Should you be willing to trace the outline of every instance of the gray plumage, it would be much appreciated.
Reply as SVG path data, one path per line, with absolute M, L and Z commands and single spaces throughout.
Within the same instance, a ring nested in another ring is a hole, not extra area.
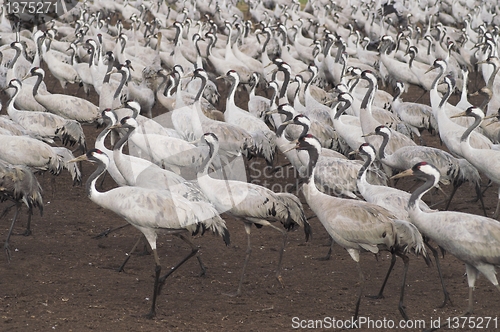
M 36 139 L 26 136 L 20 136 L 0 135 L 0 158 L 14 165 L 24 165 L 39 171 L 49 171 L 54 174 L 59 174 L 63 166 L 62 158 L 54 151 L 50 145 Z
M 13 201 L 16 207 L 16 211 L 7 235 L 4 247 L 7 255 L 7 259 L 10 260 L 10 251 L 9 240 L 23 202 L 28 208 L 28 218 L 25 235 L 31 234 L 31 218 L 33 213 L 33 209 L 39 209 L 41 216 L 43 212 L 42 188 L 33 173 L 28 167 L 21 165 L 13 165 L 0 159 L 0 202 L 9 201 Z
M 14 94 L 8 104 L 7 109 L 9 117 L 24 128 L 32 136 L 43 140 L 53 144 L 53 138 L 58 137 L 63 144 L 68 144 L 72 146 L 76 143 L 85 151 L 85 136 L 82 128 L 79 122 L 61 117 L 61 116 L 47 112 L 26 111 L 16 109 L 14 105 L 17 98 L 22 87 L 22 82 L 14 78 L 9 84 L 9 88 L 15 89 Z
M 31 71 L 31 76 L 37 76 L 37 81 L 33 88 L 33 94 L 36 100 L 50 112 L 61 116 L 67 119 L 72 119 L 82 123 L 93 123 L 100 119 L 99 107 L 84 99 L 73 96 L 62 94 L 48 94 L 44 95 L 38 93 L 38 88 L 44 77 L 45 73 L 42 68 L 34 67 Z
M 171 234 L 177 234 L 187 231 L 193 234 L 204 233 L 207 229 L 223 237 L 224 242 L 229 245 L 229 233 L 223 220 L 213 218 L 204 220 L 205 212 L 196 210 L 189 201 L 180 195 L 166 190 L 161 190 L 127 186 L 115 188 L 105 192 L 96 191 L 95 185 L 98 177 L 104 173 L 109 163 L 109 159 L 101 150 L 93 149 L 86 154 L 72 160 L 72 162 L 87 160 L 98 163 L 98 168 L 88 179 L 86 185 L 87 193 L 90 199 L 97 204 L 118 214 L 143 233 L 153 252 L 156 265 L 154 289 L 151 309 L 148 316 L 153 317 L 156 312 L 156 302 L 157 296 L 166 278 L 171 272 L 160 279 L 161 267 L 156 248 L 157 233 L 163 230 Z M 193 250 L 177 267 L 196 254 L 197 248 L 193 245 Z M 185 242 L 192 243 L 186 238 L 179 235 Z
M 422 196 L 439 182 L 440 172 L 436 167 L 426 162 L 419 162 L 409 169 L 399 174 L 395 178 L 413 175 L 425 178 L 426 182 L 414 191 L 408 204 L 411 221 L 420 231 L 449 253 L 465 263 L 469 288 L 469 298 L 468 309 L 464 315 L 473 314 L 473 291 L 477 277 L 482 273 L 500 292 L 500 287 L 496 277 L 495 266 L 500 266 L 500 223 L 493 219 L 472 214 L 452 211 L 440 211 L 426 212 L 422 211 L 417 203 L 421 200 Z
M 287 232 L 299 226 L 304 227 L 306 241 L 311 236 L 311 228 L 306 219 L 301 203 L 297 197 L 288 193 L 276 193 L 262 186 L 245 182 L 233 180 L 221 180 L 213 178 L 208 174 L 208 170 L 219 150 L 218 138 L 211 132 L 202 136 L 203 140 L 209 147 L 209 155 L 204 161 L 201 168 L 198 172 L 198 182 L 202 191 L 215 206 L 220 213 L 227 213 L 244 222 L 247 239 L 247 249 L 245 262 L 236 295 L 240 294 L 246 267 L 251 251 L 250 240 L 251 224 L 255 225 L 259 228 L 263 226 L 269 226 L 283 233 L 283 243 L 281 248 L 276 277 L 282 284 L 281 273 L 281 263 L 287 237 Z M 277 227 L 275 223 L 281 223 L 283 228 Z

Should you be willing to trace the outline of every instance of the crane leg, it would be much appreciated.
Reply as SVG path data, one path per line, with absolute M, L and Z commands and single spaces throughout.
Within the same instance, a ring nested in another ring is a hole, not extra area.
M 10 248 L 9 241 L 12 234 L 13 229 L 19 213 L 21 207 L 20 203 L 16 203 L 16 211 L 14 216 L 10 227 L 8 232 L 6 240 L 4 244 L 4 249 L 7 257 L 7 261 L 10 262 L 11 257 L 11 253 Z
M 498 200 L 497 204 L 493 218 L 494 219 L 498 219 L 500 212 L 500 189 L 499 187 L 498 196 Z
M 460 185 L 453 184 L 453 188 L 446 205 L 445 210 L 448 210 L 452 200 L 457 190 Z
M 409 320 L 408 316 L 407 316 L 404 304 L 404 295 L 406 283 L 406 279 L 409 266 L 409 257 L 401 253 L 396 254 L 403 259 L 404 265 L 403 275 L 401 287 L 400 297 L 399 301 L 398 308 L 404 320 Z
M 0 219 L 7 215 L 10 211 L 12 207 L 17 206 L 16 202 L 14 200 L 14 204 L 11 205 L 6 207 L 0 216 Z
M 387 282 L 394 266 L 396 262 L 396 254 L 394 253 L 392 253 L 391 262 L 390 266 L 387 272 L 382 285 L 378 294 L 373 296 L 367 295 L 368 298 L 376 299 L 380 299 L 384 298 L 383 292 L 385 288 Z
M 483 193 L 481 191 L 480 184 L 478 183 L 477 182 L 475 186 L 477 197 L 477 199 L 479 199 L 485 217 L 487 214 L 484 203 L 483 197 Z
M 199 247 L 195 246 L 188 238 L 181 234 L 173 234 L 177 236 L 191 247 L 191 253 L 186 256 L 183 260 L 174 267 L 170 269 L 170 270 L 167 274 L 162 277 L 163 281 L 165 277 L 165 279 L 171 274 L 186 261 L 190 258 L 196 255 L 199 264 L 201 269 L 200 276 L 204 276 L 206 273 L 206 268 L 203 263 L 200 256 L 198 255 Z
M 469 291 L 468 306 L 467 311 L 461 316 L 466 316 L 474 314 L 473 313 L 473 295 L 475 283 L 479 274 L 479 273 L 478 269 L 466 263 L 465 265 L 466 267 L 466 272 L 468 281 Z
M 485 187 L 486 188 L 482 191 L 482 195 L 483 197 L 487 189 L 491 187 L 492 186 L 492 182 L 493 181 L 489 180 Z
M 187 261 L 192 257 L 197 254 L 198 250 L 199 250 L 197 246 L 192 245 L 192 251 L 186 256 L 178 263 L 176 265 L 169 269 L 169 271 L 159 279 L 160 285 L 159 283 L 158 293 L 160 293 L 161 289 L 163 286 L 166 279 L 175 271 Z M 175 234 L 178 236 L 186 242 L 190 241 L 181 234 Z
M 427 92 L 427 90 L 423 89 L 424 90 L 422 94 L 423 95 L 421 95 L 413 102 L 417 103 Z
M 28 214 L 28 219 L 25 232 L 21 234 L 24 236 L 30 236 L 32 234 L 31 227 L 31 223 L 32 213 L 31 208 Z
M 359 288 L 358 297 L 356 302 L 354 316 L 354 320 L 356 321 L 358 317 L 359 309 L 362 295 L 364 286 L 364 276 L 361 269 L 359 262 L 356 262 L 356 264 L 358 271 L 360 280 L 360 284 Z
M 134 252 L 144 236 L 142 233 L 141 235 L 132 248 L 129 252 L 130 253 L 126 253 L 126 258 L 117 271 L 120 272 L 122 272 L 124 269 L 124 267 L 130 258 L 132 253 Z
M 247 265 L 252 251 L 250 239 L 251 228 L 251 224 L 245 222 L 244 224 L 245 228 L 245 231 L 247 235 L 247 248 L 243 268 L 238 287 L 236 293 L 230 294 L 223 294 L 225 295 L 233 297 L 239 296 L 241 293 L 241 289 L 243 282 Z
M 153 295 L 151 308 L 149 313 L 145 315 L 146 318 L 151 319 L 155 317 L 156 315 L 156 302 L 159 291 L 159 280 L 161 272 L 161 267 L 156 249 L 153 249 L 153 253 L 155 260 L 155 277 Z
M 427 240 L 424 242 L 432 253 L 436 261 L 436 265 L 438 272 L 443 291 L 444 297 L 443 303 L 438 307 L 441 308 L 445 306 L 447 302 L 451 302 L 449 303 L 452 304 L 452 302 L 448 292 L 446 288 L 442 274 L 440 263 L 439 255 L 437 250 L 430 245 Z
M 284 285 L 281 274 L 281 267 L 283 255 L 287 240 L 288 234 L 287 232 L 271 224 L 270 226 L 275 229 L 282 233 L 283 237 L 283 241 L 279 257 L 278 265 L 276 275 L 276 277 L 280 284 L 283 289 Z
M 93 239 L 98 239 L 104 237 L 106 237 L 111 233 L 115 231 L 119 230 L 128 226 L 130 226 L 130 224 L 128 223 L 114 228 L 109 228 L 104 231 L 93 237 Z
M 324 261 L 330 260 L 332 252 L 333 252 L 333 247 L 335 243 L 332 237 L 330 237 L 330 241 L 328 253 L 327 252 L 326 256 L 317 258 L 317 260 Z

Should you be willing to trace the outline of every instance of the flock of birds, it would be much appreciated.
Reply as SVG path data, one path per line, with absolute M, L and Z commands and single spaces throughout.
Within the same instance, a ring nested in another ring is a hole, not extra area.
M 118 214 L 143 234 L 131 251 L 145 238 L 154 254 L 155 278 L 150 318 L 156 314 L 156 299 L 166 278 L 189 258 L 196 256 L 204 270 L 197 248 L 186 235 L 210 231 L 221 236 L 227 245 L 231 241 L 222 213 L 243 221 L 248 245 L 236 296 L 240 294 L 251 251 L 250 236 L 252 225 L 272 227 L 284 235 L 276 276 L 282 283 L 280 268 L 289 230 L 302 227 L 307 241 L 312 232 L 302 204 L 307 204 L 332 238 L 332 243 L 346 249 L 359 269 L 360 286 L 354 316 L 358 316 L 364 278 L 359 262 L 361 252 L 389 251 L 393 257 L 380 296 L 398 255 L 405 262 L 404 278 L 408 269 L 410 252 L 430 262 L 426 247 L 433 252 L 439 270 L 436 245 L 465 263 L 470 292 L 466 315 L 473 312 L 473 287 L 480 273 L 500 290 L 494 267 L 500 265 L 500 199 L 493 218 L 460 212 L 432 210 L 421 198 L 430 188 L 453 184 L 446 210 L 456 190 L 465 182 L 471 183 L 482 203 L 481 177 L 500 185 L 499 119 L 498 46 L 498 6 L 495 2 L 461 1 L 308 1 L 304 6 L 296 1 L 249 1 L 244 14 L 234 1 L 81 1 L 70 12 L 39 27 L 13 31 L 5 12 L 0 18 L 1 88 L 10 96 L 0 120 L 0 200 L 13 202 L 16 209 L 4 247 L 10 260 L 9 238 L 23 203 L 29 210 L 29 219 L 35 210 L 43 211 L 42 189 L 33 173 L 70 171 L 75 185 L 83 179 L 77 162 L 87 160 L 98 165 L 86 184 L 88 196 L 95 203 Z M 303 180 L 302 197 L 246 182 L 234 160 L 260 158 L 275 168 L 278 154 L 283 154 Z M 155 243 L 160 230 L 179 237 L 193 250 L 164 276 Z M 87 94 L 98 93 L 98 104 L 73 95 L 51 93 L 44 80 L 48 70 L 65 91 L 68 84 L 79 84 Z M 485 84 L 477 93 L 485 97 L 481 106 L 468 102 L 469 73 L 476 71 Z M 425 182 L 410 194 L 391 186 L 393 179 L 409 175 L 415 175 Z M 430 105 L 402 100 L 402 94 L 411 84 L 430 94 Z M 83 125 L 104 125 L 93 147 L 87 146 Z M 421 132 L 437 133 L 447 150 L 426 146 Z M 115 189 L 100 191 L 98 180 L 106 171 L 117 184 Z M 404 279 L 398 308 L 404 318 L 408 319 L 404 306 Z M 462 92 L 459 104 L 451 105 L 447 99 L 456 91 Z M 152 120 L 154 104 L 164 112 Z M 224 103 L 217 88 L 228 87 Z M 444 306 L 449 298 L 443 281 Z

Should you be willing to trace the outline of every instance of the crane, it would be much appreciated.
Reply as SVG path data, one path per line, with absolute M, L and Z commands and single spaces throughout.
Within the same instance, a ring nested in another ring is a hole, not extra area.
M 53 143 L 53 138 L 58 137 L 63 144 L 73 145 L 77 143 L 85 153 L 86 148 L 85 139 L 85 135 L 80 123 L 75 120 L 67 119 L 53 113 L 21 110 L 16 109 L 14 106 L 22 88 L 21 80 L 14 79 L 9 82 L 8 87 L 14 89 L 15 91 L 7 106 L 7 111 L 11 119 L 25 128 L 33 136 L 41 139 L 49 143 Z
M 440 181 L 444 184 L 452 183 L 453 189 L 447 202 L 445 209 L 447 210 L 456 191 L 463 183 L 468 182 L 473 185 L 480 200 L 484 213 L 486 213 L 480 187 L 481 181 L 478 170 L 468 161 L 462 158 L 457 158 L 445 151 L 437 148 L 422 146 L 411 146 L 399 148 L 390 155 L 386 154 L 386 147 L 392 133 L 390 129 L 384 126 L 378 126 L 373 133 L 367 133 L 367 136 L 376 135 L 382 136 L 383 140 L 378 151 L 378 159 L 385 165 L 395 170 L 401 171 L 406 169 L 416 162 L 424 160 L 436 165 L 441 173 Z
M 480 149 L 472 147 L 470 143 L 470 136 L 473 130 L 479 126 L 485 117 L 484 112 L 478 107 L 472 106 L 463 112 L 451 117 L 473 117 L 475 121 L 470 127 L 465 130 L 460 139 L 460 146 L 463 156 L 481 172 L 487 176 L 491 181 L 497 184 L 500 184 L 500 171 L 498 167 L 500 164 L 500 151 L 493 149 Z M 499 187 L 498 196 L 498 201 L 493 218 L 497 219 L 500 212 L 500 189 Z
M 427 265 L 430 265 L 430 261 L 424 251 L 418 247 L 424 242 L 432 252 L 435 258 L 437 268 L 443 291 L 444 297 L 443 306 L 448 302 L 449 298 L 442 275 L 438 251 L 430 245 L 427 238 L 423 238 L 414 225 L 411 224 L 408 212 L 406 208 L 411 195 L 407 192 L 391 187 L 380 185 L 374 185 L 366 180 L 366 171 L 376 158 L 376 152 L 374 147 L 368 143 L 364 143 L 357 149 L 365 161 L 363 168 L 359 171 L 357 182 L 358 188 L 361 194 L 366 201 L 384 207 L 397 217 L 395 221 L 398 231 L 402 231 L 401 234 L 409 237 L 403 238 L 398 243 L 413 243 L 418 250 L 413 250 L 414 253 L 422 252 Z M 389 269 L 383 284 L 376 298 L 382 298 L 385 285 L 396 261 L 395 253 L 392 253 L 391 265 Z M 425 211 L 431 211 L 428 205 L 421 201 L 421 209 Z M 409 246 L 409 249 L 416 249 Z
M 399 178 L 412 175 L 425 178 L 426 182 L 412 192 L 408 205 L 408 209 L 411 221 L 418 229 L 441 247 L 461 261 L 465 263 L 469 289 L 469 300 L 467 309 L 462 316 L 473 314 L 473 292 L 476 280 L 481 272 L 500 292 L 500 287 L 495 274 L 495 266 L 500 266 L 500 223 L 492 218 L 454 211 L 440 211 L 426 212 L 421 210 L 419 202 L 424 194 L 439 183 L 440 173 L 438 169 L 428 162 L 423 161 L 416 164 L 411 168 L 392 177 Z
M 30 70 L 30 76 L 37 76 L 37 80 L 33 88 L 33 95 L 38 102 L 50 112 L 61 116 L 68 119 L 73 119 L 83 123 L 95 123 L 100 117 L 99 108 L 91 102 L 81 98 L 64 94 L 39 94 L 38 89 L 41 83 L 44 78 L 45 72 L 42 68 L 35 67 Z
M 23 203 L 28 207 L 28 219 L 24 235 L 31 235 L 31 219 L 34 209 L 39 209 L 41 216 L 43 213 L 43 207 L 44 207 L 42 195 L 43 191 L 39 183 L 33 173 L 28 167 L 21 165 L 13 165 L 0 159 L 0 203 L 8 200 L 13 202 L 16 207 L 16 211 L 9 229 L 4 246 L 8 261 L 10 261 L 11 255 L 9 242 L 14 226 Z M 9 207 L 3 212 L 2 217 L 6 214 L 11 207 Z
M 237 106 L 234 99 L 236 91 L 240 81 L 240 75 L 234 70 L 229 70 L 225 76 L 218 76 L 221 78 L 227 79 L 231 81 L 231 85 L 229 89 L 224 116 L 226 122 L 240 127 L 246 130 L 252 136 L 254 144 L 252 149 L 255 154 L 264 158 L 269 165 L 273 165 L 276 150 L 275 133 L 271 131 L 265 122 L 248 112 Z
M 332 238 L 334 242 L 345 248 L 356 264 L 358 270 L 360 285 L 354 313 L 354 321 L 358 316 L 360 303 L 363 292 L 364 278 L 359 262 L 361 251 L 367 251 L 377 254 L 382 247 L 386 250 L 396 249 L 398 238 L 397 230 L 393 221 L 394 216 L 387 210 L 377 205 L 362 201 L 338 198 L 321 193 L 317 188 L 314 179 L 316 165 L 321 149 L 319 141 L 313 136 L 309 134 L 298 139 L 295 149 L 305 150 L 309 153 L 308 176 L 302 188 L 303 193 L 309 206 Z
M 211 177 L 208 173 L 208 169 L 218 153 L 219 145 L 217 136 L 209 132 L 201 137 L 201 141 L 209 145 L 209 154 L 204 160 L 197 175 L 200 188 L 221 214 L 225 212 L 243 221 L 247 238 L 247 249 L 242 273 L 236 293 L 230 295 L 235 296 L 240 295 L 246 269 L 252 250 L 250 242 L 250 236 L 252 224 L 259 228 L 263 226 L 268 226 L 277 230 L 284 236 L 279 258 L 276 276 L 279 282 L 283 285 L 281 274 L 281 264 L 287 238 L 287 232 L 274 224 L 278 222 L 282 224 L 285 229 L 289 231 L 298 226 L 304 227 L 305 236 L 307 241 L 312 233 L 309 223 L 306 219 L 300 200 L 292 194 L 286 193 L 276 193 L 260 185 L 233 180 L 222 180 Z
M 205 220 L 200 213 L 193 208 L 189 201 L 180 195 L 164 190 L 125 186 L 115 188 L 105 192 L 98 192 L 95 186 L 97 180 L 106 170 L 109 164 L 109 158 L 101 151 L 97 149 L 92 149 L 85 154 L 73 159 L 72 162 L 87 161 L 97 163 L 98 167 L 87 180 L 86 187 L 88 197 L 95 203 L 118 214 L 144 234 L 153 252 L 155 263 L 155 277 L 151 309 L 146 316 L 152 319 L 156 314 L 156 303 L 157 297 L 167 277 L 178 268 L 199 250 L 192 244 L 193 250 L 164 276 L 160 277 L 162 268 L 157 252 L 156 241 L 159 230 L 164 231 L 168 234 L 176 234 L 187 242 L 191 242 L 182 233 L 189 232 L 194 235 L 209 230 L 222 237 L 227 246 L 230 242 L 229 233 L 224 222 L 219 219 L 211 219 Z

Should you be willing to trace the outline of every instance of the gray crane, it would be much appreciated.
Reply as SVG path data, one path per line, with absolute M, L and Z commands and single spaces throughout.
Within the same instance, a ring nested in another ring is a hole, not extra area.
M 202 135 L 202 141 L 209 145 L 209 155 L 204 160 L 201 168 L 198 172 L 198 182 L 202 191 L 215 206 L 220 213 L 227 213 L 243 221 L 247 238 L 247 249 L 242 273 L 236 293 L 231 295 L 236 296 L 240 295 L 246 268 L 252 251 L 250 241 L 251 228 L 252 224 L 259 228 L 263 226 L 269 226 L 279 231 L 284 236 L 279 258 L 276 276 L 279 282 L 283 285 L 281 274 L 281 263 L 287 239 L 287 232 L 298 226 L 304 227 L 305 235 L 307 241 L 312 232 L 309 224 L 306 219 L 300 200 L 292 194 L 286 193 L 276 193 L 260 185 L 233 180 L 222 180 L 211 177 L 208 173 L 208 168 L 212 165 L 214 158 L 218 155 L 219 145 L 217 137 L 212 132 Z M 281 223 L 285 230 L 278 227 L 274 223 Z
M 302 191 L 310 208 L 316 215 L 335 243 L 345 248 L 355 262 L 359 273 L 360 285 L 353 318 L 357 320 L 361 298 L 363 293 L 364 277 L 359 262 L 361 251 L 368 251 L 375 254 L 381 249 L 392 250 L 397 247 L 398 236 L 395 224 L 391 218 L 395 219 L 394 215 L 387 210 L 377 205 L 363 201 L 339 198 L 321 193 L 314 182 L 315 169 L 321 150 L 321 143 L 313 136 L 309 134 L 298 139 L 296 149 L 305 150 L 309 153 L 308 177 L 302 187 Z
M 500 170 L 497 165 L 500 165 L 500 151 L 495 149 L 479 149 L 470 145 L 470 136 L 474 129 L 478 127 L 485 117 L 484 112 L 478 107 L 472 106 L 463 112 L 451 117 L 473 117 L 475 121 L 471 126 L 464 131 L 460 139 L 460 146 L 463 156 L 480 171 L 486 175 L 490 180 L 496 184 L 500 184 Z M 498 200 L 493 219 L 497 219 L 500 213 L 500 188 L 498 194 Z
M 440 182 L 444 184 L 452 183 L 453 187 L 452 191 L 444 209 L 448 209 L 456 191 L 463 183 L 468 182 L 473 185 L 480 200 L 484 213 L 486 213 L 480 187 L 481 181 L 480 176 L 476 168 L 468 161 L 462 158 L 457 158 L 445 151 L 437 148 L 422 146 L 405 146 L 398 149 L 391 154 L 387 154 L 386 147 L 393 132 L 385 126 L 378 126 L 374 131 L 364 136 L 381 135 L 383 139 L 377 154 L 379 160 L 385 165 L 393 169 L 393 171 L 401 171 L 407 169 L 417 162 L 422 161 L 427 161 L 438 167 L 441 173 Z
M 49 143 L 53 143 L 53 138 L 58 137 L 63 144 L 68 144 L 71 146 L 78 144 L 82 151 L 86 152 L 85 136 L 80 123 L 74 120 L 64 118 L 58 115 L 47 112 L 42 112 L 23 110 L 19 110 L 15 108 L 15 103 L 22 88 L 21 80 L 14 79 L 9 82 L 8 87 L 15 90 L 7 106 L 7 111 L 11 119 L 25 128 L 30 135 L 43 140 Z
M 440 211 L 426 212 L 421 210 L 419 202 L 424 194 L 439 183 L 440 171 L 430 163 L 423 161 L 416 164 L 411 168 L 392 177 L 399 178 L 412 175 L 424 178 L 425 182 L 413 192 L 408 203 L 408 209 L 411 221 L 420 231 L 448 252 L 465 263 L 469 289 L 469 298 L 468 307 L 463 316 L 473 314 L 473 292 L 476 280 L 481 272 L 500 292 L 500 287 L 496 277 L 495 266 L 500 266 L 500 223 L 494 219 L 467 213 L 452 211 Z
M 152 319 L 156 314 L 156 303 L 157 297 L 167 277 L 185 262 L 196 254 L 198 250 L 193 244 L 192 251 L 165 275 L 160 277 L 162 268 L 157 252 L 156 241 L 159 230 L 171 234 L 176 234 L 185 241 L 190 242 L 182 233 L 189 232 L 193 234 L 203 233 L 209 230 L 222 237 L 225 243 L 229 244 L 229 233 L 223 219 L 203 219 L 203 211 L 196 211 L 188 200 L 180 195 L 164 190 L 135 187 L 118 187 L 105 192 L 98 192 L 95 186 L 98 178 L 104 173 L 109 163 L 109 158 L 104 153 L 97 149 L 92 149 L 85 154 L 73 159 L 72 163 L 86 160 L 97 163 L 98 167 L 87 180 L 86 187 L 88 197 L 95 203 L 118 214 L 144 234 L 153 252 L 155 263 L 155 277 L 152 303 L 150 311 L 146 316 Z
M 22 165 L 12 165 L 0 159 L 0 202 L 9 201 L 14 202 L 14 205 L 5 209 L 0 218 L 6 215 L 8 211 L 11 207 L 16 206 L 16 211 L 7 235 L 4 247 L 9 262 L 11 257 L 9 242 L 14 226 L 23 203 L 28 207 L 28 219 L 24 235 L 31 235 L 31 218 L 33 213 L 33 209 L 39 209 L 41 216 L 43 212 L 42 188 L 30 168 Z

